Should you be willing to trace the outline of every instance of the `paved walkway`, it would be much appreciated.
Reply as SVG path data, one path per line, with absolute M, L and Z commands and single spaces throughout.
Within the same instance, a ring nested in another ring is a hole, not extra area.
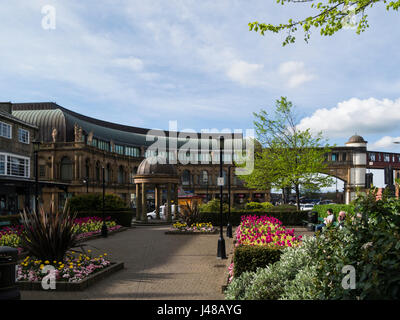
M 93 247 L 92 252 L 101 254 L 107 252 L 113 261 L 124 261 L 125 269 L 111 275 L 95 284 L 84 291 L 78 292 L 21 291 L 21 299 L 159 299 L 172 300 L 176 299 L 187 300 L 205 299 L 220 300 L 225 299 L 220 289 L 226 277 L 228 264 L 231 259 L 232 239 L 226 239 L 226 251 L 229 256 L 227 260 L 216 259 L 218 235 L 164 235 L 169 226 L 152 226 L 150 227 L 139 227 L 115 234 L 106 239 L 97 239 L 88 241 L 88 245 Z

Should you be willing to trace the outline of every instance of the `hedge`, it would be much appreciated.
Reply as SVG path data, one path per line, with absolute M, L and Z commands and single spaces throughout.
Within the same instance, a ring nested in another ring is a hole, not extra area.
M 303 220 L 307 220 L 307 215 L 308 211 L 298 211 L 276 212 L 267 212 L 260 210 L 247 211 L 243 210 L 244 211 L 237 211 L 231 212 L 230 219 L 230 223 L 234 226 L 238 226 L 241 221 L 241 217 L 244 215 L 265 215 L 277 218 L 281 221 L 283 225 L 298 226 L 303 225 Z M 206 212 L 201 212 L 200 217 L 198 222 L 202 222 L 206 223 L 211 222 L 215 226 L 220 225 L 220 221 L 221 217 L 219 212 L 212 212 L 214 213 Z M 223 213 L 223 225 L 227 225 L 227 213 Z
M 254 271 L 258 268 L 265 268 L 269 264 L 274 263 L 279 260 L 282 252 L 281 248 L 275 247 L 270 248 L 262 246 L 244 246 L 239 246 L 235 248 L 233 260 L 234 264 L 234 274 L 235 278 L 240 276 L 243 272 L 250 271 L 250 272 Z
M 92 210 L 97 211 L 101 211 L 102 207 L 102 194 L 98 193 L 89 193 L 85 194 L 79 194 L 74 196 L 69 199 L 68 204 L 69 208 L 71 212 L 92 211 Z M 105 194 L 105 210 L 123 210 L 128 209 L 122 198 L 117 195 L 113 194 Z
M 14 215 L 4 215 L 0 216 L 0 221 L 1 223 L 5 222 L 9 222 L 10 225 L 20 224 L 20 222 L 21 216 L 18 214 Z M 1 225 L 0 225 L 1 228 L 3 226 Z
M 327 211 L 329 208 L 332 209 L 336 217 L 338 217 L 338 213 L 341 211 L 345 211 L 348 214 L 354 214 L 354 207 L 353 205 L 339 204 L 328 204 L 326 205 L 317 205 L 313 207 L 312 211 L 314 211 L 318 212 L 318 216 L 323 218 L 328 216 L 327 215 Z

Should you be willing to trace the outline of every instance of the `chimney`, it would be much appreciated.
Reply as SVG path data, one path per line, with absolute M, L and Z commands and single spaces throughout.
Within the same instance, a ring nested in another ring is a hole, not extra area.
M 12 112 L 12 103 L 10 102 L 0 102 L 0 111 L 5 112 L 9 114 L 13 113 Z

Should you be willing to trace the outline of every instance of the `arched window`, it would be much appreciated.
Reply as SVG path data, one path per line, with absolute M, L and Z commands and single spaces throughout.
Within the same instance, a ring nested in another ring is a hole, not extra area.
M 191 183 L 191 178 L 190 171 L 188 170 L 184 170 L 182 174 L 182 179 L 181 177 L 182 183 L 182 185 L 190 185 Z
M 201 173 L 200 180 L 200 184 L 202 185 L 206 185 L 210 182 L 209 181 L 208 171 L 204 170 Z
M 63 181 L 71 181 L 73 177 L 73 173 L 72 162 L 68 157 L 63 157 L 60 164 L 60 179 Z
M 124 170 L 123 166 L 119 166 L 118 171 L 118 182 L 119 184 L 123 184 L 125 181 L 124 174 Z
M 83 176 L 87 179 L 91 178 L 90 177 L 90 160 L 88 159 L 86 159 L 85 164 L 85 176 Z
M 110 180 L 111 176 L 110 172 L 111 174 L 110 164 L 107 164 L 105 168 L 105 173 L 103 174 L 105 174 L 104 178 L 106 183 L 108 183 Z
M 95 177 L 96 181 L 98 181 L 99 183 L 100 179 L 100 164 L 97 160 L 96 164 L 95 173 Z

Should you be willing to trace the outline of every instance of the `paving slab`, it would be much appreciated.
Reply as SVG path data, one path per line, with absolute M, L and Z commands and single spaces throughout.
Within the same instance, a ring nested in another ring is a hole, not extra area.
M 221 300 L 225 299 L 220 288 L 227 276 L 228 261 L 232 258 L 228 255 L 232 250 L 232 239 L 226 239 L 226 248 L 228 259 L 221 260 L 216 257 L 219 234 L 199 236 L 195 235 L 175 235 L 165 234 L 170 226 L 150 226 L 148 227 L 133 228 L 105 239 L 101 238 L 88 241 L 88 249 L 92 249 L 94 254 L 107 253 L 112 261 L 124 261 L 125 269 L 113 274 L 81 292 L 29 291 L 20 291 L 22 299 L 126 299 L 136 299 L 195 300 L 200 299 Z

